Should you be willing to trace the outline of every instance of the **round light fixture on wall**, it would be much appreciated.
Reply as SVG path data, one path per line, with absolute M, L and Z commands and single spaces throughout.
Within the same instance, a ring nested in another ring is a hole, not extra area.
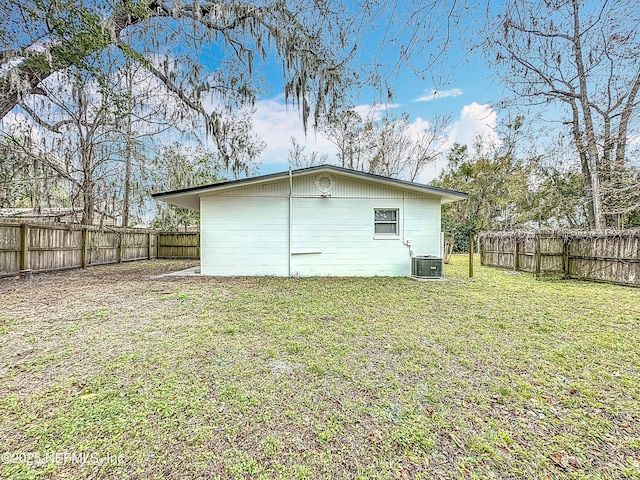
M 314 183 L 316 188 L 322 195 L 326 195 L 330 193 L 333 189 L 335 185 L 335 181 L 332 175 L 325 173 L 320 173 L 316 178 Z

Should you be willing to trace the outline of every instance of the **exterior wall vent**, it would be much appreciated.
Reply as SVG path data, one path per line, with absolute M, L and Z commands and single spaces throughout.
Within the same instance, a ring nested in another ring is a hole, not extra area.
M 428 255 L 426 256 L 416 256 L 411 258 L 411 276 L 418 278 L 443 278 L 443 259 L 435 256 Z

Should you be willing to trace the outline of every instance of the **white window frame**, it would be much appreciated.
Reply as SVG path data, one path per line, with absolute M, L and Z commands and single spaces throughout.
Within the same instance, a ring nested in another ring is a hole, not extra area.
M 400 210 L 397 208 L 374 208 L 374 239 L 398 239 L 400 230 Z M 384 221 L 376 219 L 376 214 L 380 211 L 391 211 L 395 212 L 395 220 L 391 221 Z M 376 226 L 380 224 L 384 224 L 386 225 L 390 224 L 395 225 L 395 232 L 378 233 L 376 230 Z

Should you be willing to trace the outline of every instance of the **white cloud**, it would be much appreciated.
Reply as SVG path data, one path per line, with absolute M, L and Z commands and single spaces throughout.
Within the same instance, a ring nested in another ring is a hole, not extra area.
M 279 95 L 271 99 L 261 100 L 256 103 L 256 111 L 253 117 L 254 129 L 267 145 L 260 158 L 261 164 L 286 164 L 289 150 L 291 145 L 290 138 L 294 137 L 308 152 L 315 151 L 328 154 L 330 163 L 335 161 L 336 148 L 329 140 L 309 127 L 306 138 L 298 111 L 295 107 L 285 105 L 283 96 Z M 471 150 L 477 136 L 481 135 L 489 142 L 500 142 L 496 131 L 497 123 L 497 114 L 489 104 L 479 104 L 474 102 L 463 107 L 458 118 L 451 125 L 436 147 L 443 153 L 440 160 L 425 168 L 418 181 L 427 182 L 437 177 L 446 165 L 446 153 L 454 143 L 467 145 Z M 354 109 L 364 117 L 379 119 L 387 108 L 399 108 L 396 104 L 386 105 L 359 105 Z M 410 126 L 410 130 L 417 136 L 424 130 L 430 128 L 430 121 L 417 116 Z
M 499 143 L 499 138 L 497 132 L 497 114 L 489 104 L 479 104 L 474 102 L 464 106 L 461 111 L 460 118 L 454 122 L 448 135 L 451 146 L 455 142 L 461 144 L 468 145 L 471 149 L 476 138 L 480 136 L 485 139 L 486 143 Z
M 287 155 L 291 146 L 290 138 L 294 137 L 308 152 L 315 151 L 328 154 L 330 162 L 335 162 L 336 148 L 329 140 L 309 126 L 306 137 L 298 111 L 295 107 L 285 105 L 283 95 L 256 102 L 256 111 L 253 117 L 255 131 L 267 145 L 259 161 L 263 165 L 287 163 Z M 432 165 L 426 167 L 418 181 L 427 182 L 437 177 L 446 165 L 446 153 L 454 143 L 465 144 L 472 150 L 475 138 L 480 134 L 489 142 L 499 142 L 496 130 L 497 114 L 489 104 L 479 104 L 474 102 L 463 107 L 458 118 L 454 121 L 438 143 L 437 147 L 443 154 L 441 159 Z M 354 108 L 362 115 L 378 117 L 387 108 L 397 108 L 399 105 L 358 106 Z M 424 130 L 430 128 L 430 121 L 417 116 L 410 126 L 410 130 L 417 136 Z
M 31 119 L 22 114 L 11 111 L 0 120 L 0 130 L 2 134 L 30 137 L 32 141 L 39 141 L 39 136 L 38 129 L 36 128 Z
M 489 104 L 479 104 L 474 102 L 462 108 L 459 118 L 452 123 L 439 147 L 444 154 L 456 143 L 468 146 L 470 152 L 473 153 L 473 145 L 476 138 L 480 136 L 488 143 L 500 144 L 499 137 L 497 133 L 497 114 Z M 425 168 L 420 177 L 419 181 L 424 182 L 428 182 L 436 178 L 447 165 L 446 155 L 443 155 L 441 159 Z M 419 122 L 424 124 L 424 120 L 417 118 L 415 123 Z
M 639 148 L 640 146 L 640 134 L 632 134 L 627 136 L 627 144 L 629 148 Z
M 409 131 L 413 134 L 414 138 L 418 138 L 421 133 L 431 128 L 431 121 L 425 120 L 420 117 L 416 117 L 414 121 L 409 125 Z
M 312 125 L 308 125 L 306 136 L 300 115 L 296 107 L 285 104 L 283 94 L 270 99 L 257 101 L 255 105 L 256 110 L 253 116 L 253 124 L 254 130 L 267 145 L 261 156 L 260 162 L 264 164 L 275 163 L 286 163 L 289 150 L 291 146 L 290 138 L 294 137 L 296 141 L 305 147 L 305 153 L 315 151 L 328 154 L 330 162 L 334 159 L 336 151 L 335 147 L 330 141 L 314 131 Z
M 456 97 L 462 95 L 463 93 L 462 89 L 458 88 L 454 88 L 447 90 L 433 90 L 426 93 L 422 96 L 415 99 L 414 98 L 414 102 L 427 102 L 432 101 L 438 99 L 450 97 Z
M 18 128 L 22 127 L 27 123 L 27 119 L 24 115 L 10 111 L 0 120 L 0 124 L 5 132 L 11 132 Z
M 385 113 L 390 110 L 398 108 L 400 105 L 392 103 L 376 103 L 372 105 L 359 105 L 354 107 L 353 110 L 357 113 L 364 119 L 375 122 L 382 119 Z
M 254 130 L 266 144 L 265 149 L 262 154 L 259 162 L 263 164 L 282 164 L 287 163 L 287 156 L 291 146 L 290 137 L 294 137 L 299 144 L 305 147 L 305 152 L 310 153 L 314 151 L 328 155 L 328 163 L 335 163 L 337 150 L 334 144 L 319 132 L 314 131 L 310 123 L 305 136 L 303 124 L 296 106 L 284 104 L 284 95 L 279 95 L 269 99 L 257 101 L 255 105 L 256 110 L 253 116 L 253 124 Z M 372 105 L 359 105 L 354 107 L 355 111 L 365 119 L 372 121 L 380 120 L 388 110 L 398 108 L 399 105 L 391 103 L 379 103 Z

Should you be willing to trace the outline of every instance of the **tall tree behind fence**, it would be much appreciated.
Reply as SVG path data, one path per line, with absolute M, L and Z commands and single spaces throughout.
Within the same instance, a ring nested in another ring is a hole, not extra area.
M 199 233 L 167 233 L 148 230 L 109 228 L 101 228 L 92 226 L 64 225 L 49 225 L 7 222 L 1 222 L 0 227 L 0 276 L 46 272 L 123 262 L 157 258 L 199 258 Z
M 640 230 L 589 232 L 581 231 L 540 231 L 484 232 L 479 235 L 480 252 L 482 265 L 497 267 L 534 273 L 538 275 L 558 275 L 568 278 L 633 286 L 640 286 Z

